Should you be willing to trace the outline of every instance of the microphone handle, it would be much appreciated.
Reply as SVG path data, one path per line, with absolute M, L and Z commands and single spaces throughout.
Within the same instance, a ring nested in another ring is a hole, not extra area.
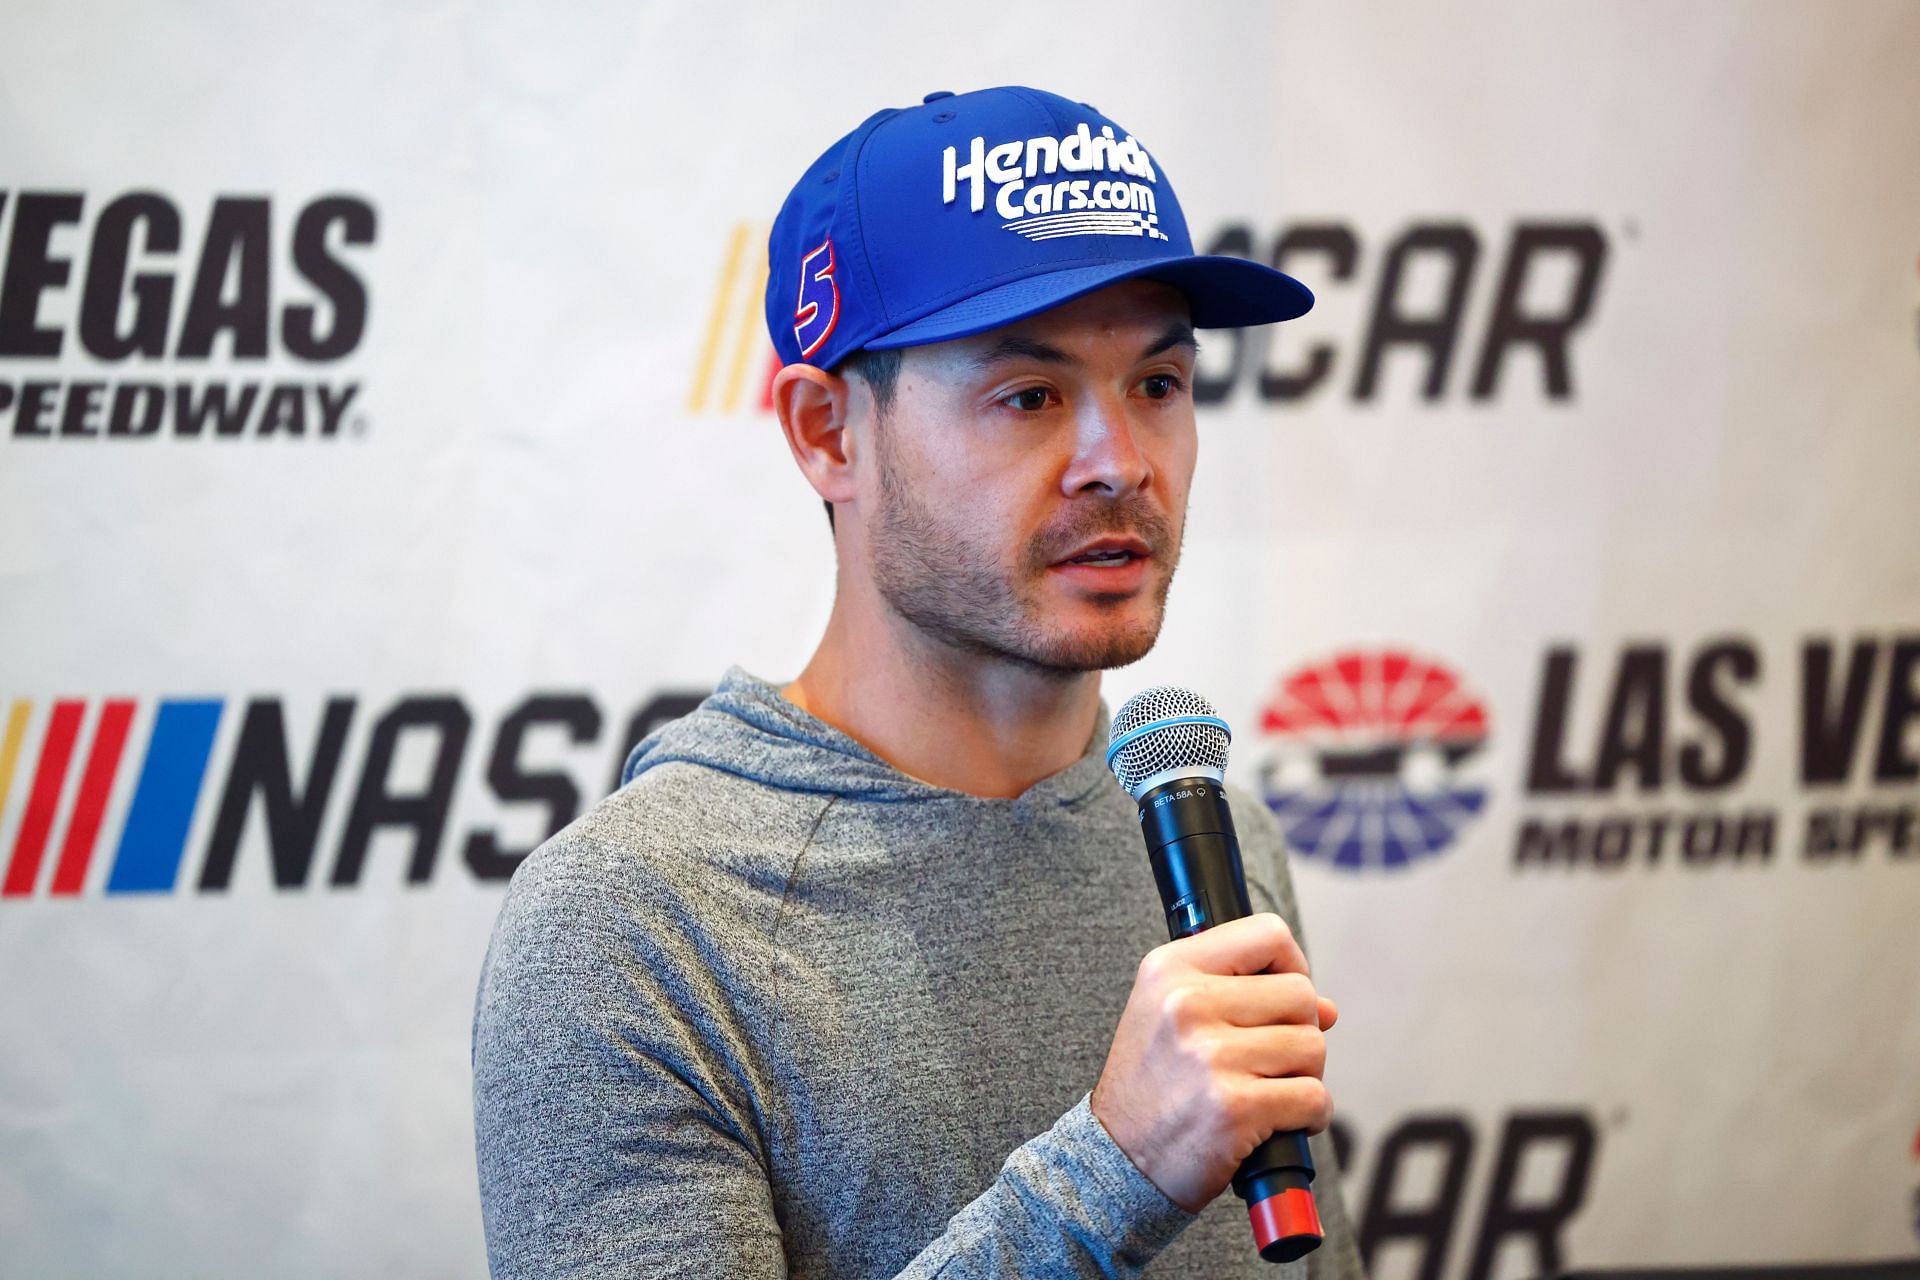
M 1171 940 L 1178 940 L 1212 926 L 1252 914 L 1239 849 L 1223 787 L 1210 777 L 1193 777 L 1165 782 L 1139 797 L 1140 817 Z M 1231 1184 L 1246 1204 L 1260 1257 L 1269 1262 L 1295 1261 L 1319 1246 L 1324 1236 L 1310 1187 L 1315 1171 L 1305 1131 L 1275 1131 L 1242 1162 Z

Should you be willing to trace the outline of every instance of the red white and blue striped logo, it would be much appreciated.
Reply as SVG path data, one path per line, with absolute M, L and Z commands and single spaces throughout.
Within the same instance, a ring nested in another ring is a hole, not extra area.
M 1461 777 L 1462 768 L 1486 743 L 1489 719 L 1483 702 L 1446 666 L 1397 650 L 1344 652 L 1285 675 L 1264 709 L 1259 728 L 1265 750 L 1258 767 L 1260 791 L 1282 825 L 1291 850 L 1345 870 L 1398 869 L 1445 850 L 1485 805 L 1487 790 Z
M 32 896 L 44 880 L 50 896 L 77 896 L 88 883 L 108 800 L 121 766 L 137 703 L 128 698 L 107 698 L 89 717 L 87 701 L 66 698 L 53 702 L 42 733 L 37 760 L 25 784 L 24 807 L 0 881 L 0 897 Z M 172 892 L 223 706 L 218 700 L 170 700 L 159 703 L 139 768 L 131 803 L 113 848 L 105 893 Z M 12 702 L 0 738 L 0 818 L 5 818 L 33 704 L 25 699 Z M 82 757 L 64 831 L 56 849 L 50 841 L 78 754 Z M 83 754 L 76 751 L 82 730 L 91 719 L 91 737 Z

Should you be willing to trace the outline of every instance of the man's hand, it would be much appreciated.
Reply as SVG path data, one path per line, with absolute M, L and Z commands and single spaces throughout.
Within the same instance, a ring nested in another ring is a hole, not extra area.
M 1226 1189 L 1241 1162 L 1273 1132 L 1301 1129 L 1317 1134 L 1330 1122 L 1333 1103 L 1321 1079 L 1326 1053 L 1324 1033 L 1338 1017 L 1334 1003 L 1315 993 L 1304 954 L 1281 916 L 1262 912 L 1153 949 L 1143 959 L 1090 1104 L 1092 1112 L 1135 1165 L 1173 1202 L 1195 1213 Z

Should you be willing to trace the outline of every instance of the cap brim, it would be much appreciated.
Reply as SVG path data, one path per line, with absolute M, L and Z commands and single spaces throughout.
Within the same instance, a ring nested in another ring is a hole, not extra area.
M 860 345 L 873 349 L 889 349 L 929 344 L 981 333 L 1024 319 L 1116 282 L 1140 278 L 1165 281 L 1187 294 L 1195 328 L 1237 327 L 1287 321 L 1308 312 L 1314 301 L 1311 290 L 1294 278 L 1257 262 L 1231 256 L 1197 255 L 1191 257 L 1103 264 L 1050 271 L 1012 281 L 940 309 Z

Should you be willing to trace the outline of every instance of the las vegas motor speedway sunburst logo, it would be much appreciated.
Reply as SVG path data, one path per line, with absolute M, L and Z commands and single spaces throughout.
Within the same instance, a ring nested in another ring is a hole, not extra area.
M 1484 807 L 1487 790 L 1460 777 L 1463 764 L 1486 744 L 1489 722 L 1484 704 L 1447 667 L 1400 650 L 1347 651 L 1284 676 L 1259 720 L 1263 753 L 1257 768 L 1262 796 L 1280 821 L 1292 851 L 1343 869 L 1399 868 L 1444 850 Z

